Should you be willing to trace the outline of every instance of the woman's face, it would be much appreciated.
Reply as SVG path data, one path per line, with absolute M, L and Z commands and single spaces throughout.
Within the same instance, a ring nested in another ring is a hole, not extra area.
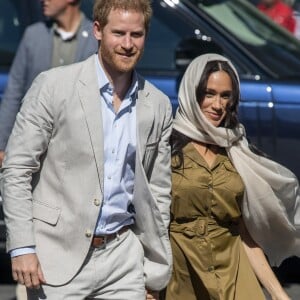
M 204 100 L 200 104 L 200 108 L 202 112 L 211 124 L 217 127 L 220 126 L 226 115 L 226 108 L 231 100 L 232 92 L 232 83 L 231 79 L 227 73 L 223 71 L 218 71 L 211 74 L 208 79 L 207 84 Z

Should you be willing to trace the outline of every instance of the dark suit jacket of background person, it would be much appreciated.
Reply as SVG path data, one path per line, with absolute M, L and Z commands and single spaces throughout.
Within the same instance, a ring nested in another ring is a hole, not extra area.
M 19 46 L 10 71 L 8 83 L 2 100 L 0 104 L 0 150 L 5 150 L 6 145 L 14 124 L 16 116 L 20 108 L 22 99 L 25 94 L 31 85 L 35 77 L 40 73 L 51 68 L 52 56 L 52 47 L 54 31 L 52 22 L 44 22 L 36 23 L 28 27 L 25 32 Z M 75 56 L 75 62 L 82 61 L 92 54 L 97 52 L 98 44 L 92 33 L 92 22 L 84 16 L 78 31 L 78 43 Z

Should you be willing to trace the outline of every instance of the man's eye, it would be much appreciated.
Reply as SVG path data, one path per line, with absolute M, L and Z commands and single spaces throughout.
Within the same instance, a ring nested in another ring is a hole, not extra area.
M 133 33 L 132 36 L 134 38 L 139 38 L 144 36 L 144 34 L 139 32 L 137 33 Z

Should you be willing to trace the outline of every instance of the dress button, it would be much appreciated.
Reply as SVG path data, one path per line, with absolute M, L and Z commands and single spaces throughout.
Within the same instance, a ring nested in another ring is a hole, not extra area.
M 85 233 L 85 236 L 89 238 L 92 236 L 92 233 L 88 228 Z
M 100 200 L 98 199 L 94 199 L 94 204 L 95 206 L 99 206 L 100 204 Z
M 211 191 L 213 190 L 211 189 L 213 189 L 211 184 L 208 185 L 208 190 Z
M 213 272 L 215 270 L 214 266 L 210 266 L 208 269 L 209 272 Z

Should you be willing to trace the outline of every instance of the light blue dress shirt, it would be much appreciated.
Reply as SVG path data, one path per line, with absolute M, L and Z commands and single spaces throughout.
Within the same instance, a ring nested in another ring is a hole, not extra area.
M 100 214 L 95 231 L 95 235 L 100 235 L 109 234 L 117 231 L 125 225 L 131 225 L 134 221 L 134 208 L 132 202 L 134 189 L 135 169 L 136 143 L 136 103 L 138 83 L 136 74 L 134 72 L 132 83 L 123 100 L 117 114 L 114 110 L 113 105 L 113 86 L 109 81 L 100 63 L 96 54 L 96 65 L 97 75 L 100 92 L 100 97 L 102 113 L 104 142 L 104 192 L 102 205 Z

